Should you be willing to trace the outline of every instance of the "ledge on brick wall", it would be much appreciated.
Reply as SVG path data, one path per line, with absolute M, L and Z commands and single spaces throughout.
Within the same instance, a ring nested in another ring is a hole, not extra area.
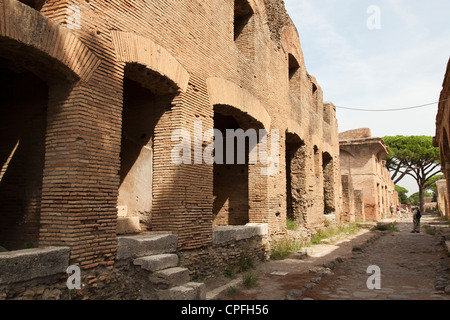
M 20 282 L 62 273 L 65 273 L 69 265 L 70 248 L 66 247 L 51 247 L 47 248 L 42 248 L 22 250 L 0 253 L 0 284 L 4 284 Z
M 224 244 L 231 241 L 238 241 L 242 240 L 249 239 L 256 236 L 264 236 L 268 234 L 268 224 L 249 223 L 243 226 L 220 226 L 213 229 L 213 246 Z

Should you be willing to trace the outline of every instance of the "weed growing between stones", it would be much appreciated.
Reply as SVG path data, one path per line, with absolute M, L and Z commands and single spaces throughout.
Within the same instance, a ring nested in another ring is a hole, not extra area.
M 300 250 L 302 248 L 302 244 L 299 243 L 293 239 L 285 238 L 281 240 L 274 243 L 271 253 L 270 258 L 273 260 L 282 260 L 286 258 L 291 254 L 295 252 Z
M 258 275 L 255 274 L 251 272 L 249 272 L 244 274 L 243 274 L 242 278 L 243 280 L 243 284 L 245 288 L 250 289 L 258 286 L 258 282 L 259 278 Z

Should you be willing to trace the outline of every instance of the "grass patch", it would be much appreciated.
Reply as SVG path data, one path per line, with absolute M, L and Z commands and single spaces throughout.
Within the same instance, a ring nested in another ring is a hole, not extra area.
M 226 291 L 226 295 L 229 296 L 233 296 L 237 294 L 238 293 L 238 289 L 234 286 L 229 287 Z
M 357 233 L 362 228 L 355 223 L 349 223 L 342 225 L 333 225 L 328 227 L 324 229 L 318 229 L 315 234 L 311 237 L 310 244 L 313 245 L 321 244 L 324 239 L 334 238 L 332 240 L 338 240 L 338 239 L 348 235 Z
M 240 273 L 245 272 L 253 268 L 254 268 L 254 264 L 252 259 L 247 257 L 240 261 L 238 268 L 238 272 Z
M 225 277 L 230 278 L 230 279 L 233 278 L 233 269 L 229 266 L 227 266 L 223 273 Z
M 282 260 L 286 258 L 291 254 L 295 252 L 300 250 L 302 247 L 302 245 L 292 239 L 286 238 L 281 240 L 274 243 L 271 253 L 270 258 L 273 260 Z
M 297 222 L 288 218 L 287 221 L 287 229 L 293 231 L 297 230 L 298 226 L 297 227 Z
M 392 222 L 394 223 L 387 223 L 389 224 L 383 223 L 378 223 L 377 226 L 372 229 L 373 230 L 384 231 L 397 232 L 399 231 L 397 227 L 397 222 Z
M 289 255 L 300 250 L 305 247 L 313 245 L 321 244 L 322 240 L 330 238 L 334 241 L 349 235 L 350 234 L 355 234 L 361 230 L 357 223 L 350 223 L 342 225 L 331 225 L 325 228 L 317 229 L 315 234 L 311 238 L 309 241 L 299 242 L 293 239 L 289 238 L 285 238 L 277 241 L 273 243 L 270 258 L 273 260 L 282 260 L 286 259 Z
M 436 233 L 436 228 L 429 226 L 431 225 L 426 224 L 422 226 L 425 230 L 426 234 L 431 235 L 435 235 Z
M 258 286 L 258 282 L 259 278 L 258 275 L 255 274 L 251 272 L 249 272 L 242 275 L 243 282 L 243 285 L 248 289 L 253 288 Z

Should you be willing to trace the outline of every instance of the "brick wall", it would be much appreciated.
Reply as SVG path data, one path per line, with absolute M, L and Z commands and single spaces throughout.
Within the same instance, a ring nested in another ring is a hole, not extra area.
M 159 104 L 159 98 L 149 105 L 156 112 L 152 141 L 146 132 L 135 138 L 152 151 L 152 177 L 145 209 L 130 210 L 131 214 L 139 216 L 144 230 L 172 231 L 178 234 L 180 251 L 212 245 L 214 166 L 203 164 L 173 164 L 170 151 L 179 143 L 171 140 L 174 130 L 183 129 L 194 135 L 195 123 L 201 121 L 203 133 L 214 127 L 214 107 L 225 104 L 239 120 L 246 119 L 248 127 L 263 128 L 269 132 L 269 142 L 272 128 L 280 132 L 279 153 L 280 161 L 274 176 L 261 175 L 262 164 L 248 166 L 248 222 L 269 223 L 269 234 L 285 233 L 287 200 L 286 138 L 287 132 L 303 142 L 302 151 L 294 156 L 291 172 L 298 172 L 300 178 L 291 176 L 291 190 L 299 200 L 298 213 L 310 229 L 324 224 L 324 169 L 321 162 L 323 153 L 328 152 L 338 167 L 337 125 L 333 108 L 324 114 L 323 95 L 317 80 L 307 73 L 297 31 L 287 15 L 281 1 L 241 1 L 229 0 L 195 1 L 97 1 L 46 1 L 39 12 L 15 0 L 5 0 L 0 5 L 0 16 L 8 18 L 0 20 L 0 55 L 9 60 L 18 60 L 48 83 L 48 98 L 40 216 L 39 245 L 59 245 L 71 247 L 71 261 L 87 267 L 111 263 L 115 258 L 117 217 L 121 182 L 121 165 L 139 165 L 146 157 L 127 161 L 121 154 L 125 147 L 122 137 L 123 129 L 128 127 L 127 100 L 130 96 L 123 79 L 130 78 L 160 97 L 170 94 L 170 98 Z M 235 2 L 242 4 L 254 13 L 244 24 L 241 35 L 235 39 Z M 295 84 L 288 79 L 293 66 L 289 60 L 297 62 Z M 335 196 L 336 212 L 339 216 L 339 200 Z M 340 189 L 340 181 L 335 178 L 334 189 Z M 143 191 L 132 190 L 129 199 Z M 136 129 L 145 124 L 136 119 Z M 314 162 L 314 146 L 318 161 Z
M 370 137 L 362 139 L 359 134 L 353 139 L 341 140 L 340 145 L 341 156 L 340 154 L 341 172 L 346 175 L 350 175 L 353 182 L 354 188 L 362 191 L 363 210 L 364 214 L 361 218 L 365 221 L 378 221 L 383 218 L 390 216 L 390 205 L 398 205 L 398 195 L 395 191 L 395 186 L 392 180 L 383 160 L 387 153 L 387 148 L 381 138 L 374 138 Z M 365 129 L 361 129 L 341 134 L 340 137 L 355 137 L 355 132 L 370 132 Z M 361 213 L 356 212 L 357 215 Z

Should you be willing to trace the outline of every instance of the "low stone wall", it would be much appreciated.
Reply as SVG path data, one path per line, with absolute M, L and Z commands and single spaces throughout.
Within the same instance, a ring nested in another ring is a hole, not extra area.
M 50 276 L 66 272 L 69 265 L 70 248 L 64 247 L 52 247 L 50 248 L 45 248 L 21 250 L 8 252 L 4 252 L 0 253 L 0 285 L 3 285 L 31 280 L 37 278 Z
M 69 265 L 70 248 L 64 247 L 51 247 L 49 248 L 42 248 L 12 251 L 0 253 L 0 300 L 5 299 L 24 299 L 27 294 L 31 300 L 35 298 L 35 292 L 39 292 L 41 297 L 45 299 L 50 299 L 55 293 L 48 289 L 50 284 L 57 283 L 65 273 Z M 36 287 L 36 290 L 32 291 L 29 290 Z
M 110 299 L 131 300 L 141 299 L 142 280 L 139 276 L 135 266 L 127 260 L 119 260 L 108 265 L 102 265 L 89 269 L 81 269 L 81 280 L 82 288 L 77 290 L 68 290 L 67 285 L 70 248 L 47 248 L 45 249 L 32 249 L 0 253 L 0 300 L 106 300 Z M 227 268 L 234 268 L 250 259 L 254 262 L 267 260 L 269 254 L 268 249 L 268 224 L 249 224 L 244 226 L 230 226 L 213 228 L 213 245 L 197 250 L 180 252 L 180 265 L 189 269 L 191 278 L 201 278 L 223 274 Z
M 180 252 L 180 264 L 184 267 L 189 268 L 192 278 L 204 278 L 221 275 L 229 268 L 235 268 L 249 260 L 255 262 L 260 261 L 264 261 L 269 257 L 268 246 L 268 224 L 248 224 L 244 226 L 234 226 L 216 227 L 213 231 L 213 245 L 197 250 Z
M 0 285 L 0 300 L 137 300 L 141 298 L 141 285 L 134 267 L 128 264 L 116 264 L 109 266 L 97 266 L 96 268 L 85 270 L 81 269 L 81 280 L 82 288 L 78 290 L 68 290 L 67 285 L 68 275 L 65 273 L 32 279 L 32 280 L 14 283 L 6 285 Z

